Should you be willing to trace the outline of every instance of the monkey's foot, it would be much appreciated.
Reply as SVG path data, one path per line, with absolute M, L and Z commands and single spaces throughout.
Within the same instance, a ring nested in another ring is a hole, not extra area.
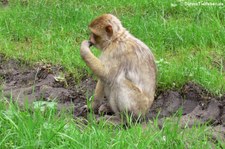
M 113 112 L 109 104 L 105 103 L 106 104 L 103 104 L 99 107 L 98 112 L 98 114 L 103 115 L 108 115 L 106 114 L 112 115 L 113 113 Z

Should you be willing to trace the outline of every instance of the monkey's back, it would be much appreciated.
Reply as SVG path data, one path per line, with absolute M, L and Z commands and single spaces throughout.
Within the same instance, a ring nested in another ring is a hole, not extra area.
M 130 81 L 136 85 L 139 89 L 152 99 L 154 97 L 156 82 L 156 67 L 154 57 L 152 53 L 148 47 L 141 41 L 131 35 L 127 36 L 123 40 L 119 40 L 115 43 L 111 44 L 109 48 L 112 51 L 103 51 L 102 55 L 101 55 L 100 59 L 103 63 L 108 73 L 109 77 L 111 81 L 110 85 L 107 88 L 116 87 L 114 86 L 118 87 L 124 79 L 126 79 Z

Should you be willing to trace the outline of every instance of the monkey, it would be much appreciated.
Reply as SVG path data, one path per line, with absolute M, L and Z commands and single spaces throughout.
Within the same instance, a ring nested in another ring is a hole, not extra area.
M 123 26 L 120 20 L 115 16 L 111 14 L 103 14 L 92 21 L 88 27 L 90 31 L 90 40 L 85 40 L 81 43 L 80 54 L 87 66 L 91 69 L 98 79 L 94 93 L 94 99 L 91 105 L 92 108 L 95 113 L 108 112 L 112 111 L 115 115 L 115 120 L 121 120 L 121 114 L 127 113 L 133 116 L 134 119 L 140 117 L 145 117 L 151 106 L 154 100 L 156 85 L 156 75 L 157 71 L 154 56 L 148 46 L 134 36 L 125 28 Z M 90 47 L 94 46 L 102 52 L 99 58 L 98 58 L 91 52 Z M 106 96 L 107 101 L 106 105 L 101 103 Z

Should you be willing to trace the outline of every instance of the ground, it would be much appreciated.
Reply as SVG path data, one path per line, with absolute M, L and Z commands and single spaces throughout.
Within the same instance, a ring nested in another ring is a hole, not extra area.
M 44 64 L 38 63 L 32 66 L 23 61 L 11 59 L 6 59 L 4 55 L 0 55 L 0 76 L 2 84 L 2 95 L 8 99 L 12 99 L 18 102 L 22 108 L 27 101 L 30 106 L 39 101 L 45 101 L 50 103 L 52 102 L 57 103 L 58 110 L 66 109 L 69 111 L 74 111 L 74 117 L 86 117 L 87 114 L 80 109 L 86 104 L 86 100 L 92 96 L 96 81 L 89 77 L 84 78 L 77 84 L 73 77 L 65 72 L 61 66 L 53 66 L 49 64 Z M 183 86 L 180 90 L 174 90 L 158 91 L 156 94 L 155 100 L 147 116 L 148 121 L 157 118 L 159 122 L 159 127 L 163 127 L 163 122 L 166 118 L 175 114 L 179 116 L 179 111 L 183 111 L 179 121 L 182 128 L 191 127 L 196 124 L 206 124 L 213 128 L 215 138 L 219 137 L 225 139 L 225 95 L 219 96 L 214 96 L 209 93 L 203 88 L 195 83 L 189 82 Z

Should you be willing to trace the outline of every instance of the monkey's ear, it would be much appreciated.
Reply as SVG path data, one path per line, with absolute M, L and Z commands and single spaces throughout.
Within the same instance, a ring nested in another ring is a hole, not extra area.
M 112 36 L 113 32 L 113 29 L 111 25 L 109 25 L 105 27 L 106 33 L 107 31 L 108 36 Z

